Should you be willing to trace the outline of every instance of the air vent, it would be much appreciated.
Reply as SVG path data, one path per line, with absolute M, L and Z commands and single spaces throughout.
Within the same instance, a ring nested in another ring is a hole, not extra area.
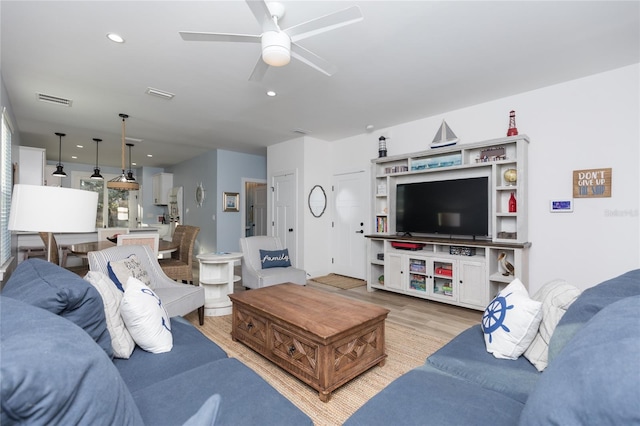
M 171 100 L 175 95 L 175 94 L 157 89 L 149 87 L 146 89 L 146 93 L 150 95 L 162 98 L 167 100 Z
M 54 96 L 41 93 L 36 93 L 36 97 L 38 101 L 50 103 L 63 106 L 70 107 L 72 106 L 72 100 Z
M 302 135 L 306 135 L 312 132 L 299 128 L 295 128 L 291 130 L 294 134 L 295 133 Z

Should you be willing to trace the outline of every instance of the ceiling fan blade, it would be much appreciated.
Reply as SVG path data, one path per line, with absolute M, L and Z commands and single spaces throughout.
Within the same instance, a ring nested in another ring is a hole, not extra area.
M 291 47 L 291 55 L 295 58 L 328 76 L 330 76 L 337 71 L 337 67 L 331 64 L 327 61 L 317 55 L 302 47 L 292 42 Z
M 269 67 L 269 65 L 264 62 L 261 56 L 260 56 L 249 78 L 249 81 L 261 81 Z
M 220 33 L 198 32 L 178 31 L 183 40 L 188 41 L 203 41 L 226 42 L 240 42 L 261 43 L 261 36 L 257 35 L 233 34 Z
M 320 17 L 288 28 L 284 30 L 290 37 L 293 42 L 301 40 L 309 37 L 318 34 L 344 26 L 361 21 L 363 17 L 360 9 L 357 5 L 349 8 Z
M 271 13 L 265 1 L 263 0 L 254 1 L 250 0 L 245 0 L 248 6 L 263 30 L 263 32 L 270 31 L 279 31 L 278 27 L 272 18 Z

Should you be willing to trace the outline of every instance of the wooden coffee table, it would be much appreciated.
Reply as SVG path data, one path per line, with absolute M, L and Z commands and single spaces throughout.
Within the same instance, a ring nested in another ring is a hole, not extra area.
M 277 365 L 319 391 L 319 397 L 324 403 L 330 399 L 332 391 L 375 365 L 383 366 L 386 358 L 384 321 L 390 311 L 375 305 L 352 300 L 336 295 L 296 284 L 287 283 L 228 295 L 233 302 L 232 315 L 232 339 L 243 343 Z

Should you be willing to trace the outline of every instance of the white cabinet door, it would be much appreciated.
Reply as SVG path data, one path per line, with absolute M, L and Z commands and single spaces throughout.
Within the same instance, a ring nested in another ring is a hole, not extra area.
M 472 305 L 484 310 L 488 303 L 488 287 L 485 275 L 485 264 L 481 262 L 464 260 L 458 262 L 458 277 L 459 281 L 458 292 L 459 296 L 458 301 L 465 304 Z
M 447 259 L 434 258 L 431 260 L 432 282 L 429 291 L 430 296 L 436 299 L 444 301 L 448 303 L 454 302 L 458 300 L 458 295 L 457 274 L 455 261 Z
M 26 147 L 20 146 L 19 151 L 18 184 L 40 185 L 44 185 L 45 181 L 44 175 L 44 171 L 46 160 L 46 151 L 40 148 Z
M 400 290 L 404 289 L 404 266 L 405 256 L 396 254 L 388 253 L 385 259 L 385 281 L 384 283 L 385 287 L 392 289 Z
M 173 185 L 173 174 L 167 173 L 160 173 L 153 175 L 153 201 L 155 205 L 168 205 L 168 194 Z

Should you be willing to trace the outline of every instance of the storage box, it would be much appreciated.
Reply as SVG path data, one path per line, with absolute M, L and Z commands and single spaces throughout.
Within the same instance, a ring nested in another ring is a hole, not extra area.
M 435 274 L 450 277 L 452 277 L 453 273 L 454 272 L 450 269 L 447 269 L 442 267 L 439 267 L 435 268 Z
M 458 246 L 450 246 L 449 253 L 453 255 L 455 255 L 474 256 L 476 253 L 476 248 L 474 247 Z

